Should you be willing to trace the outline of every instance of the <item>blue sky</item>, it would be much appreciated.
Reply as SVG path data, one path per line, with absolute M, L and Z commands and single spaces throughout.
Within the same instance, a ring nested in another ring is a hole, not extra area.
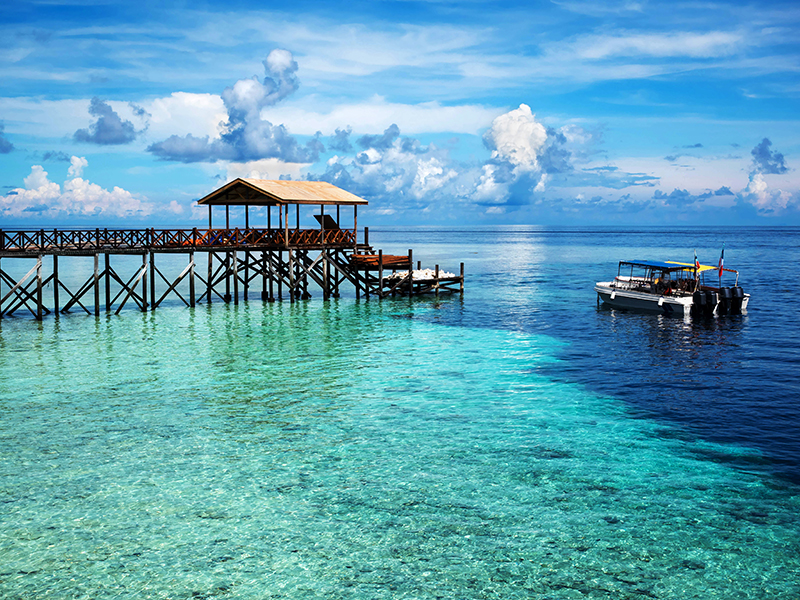
M 795 3 L 631 2 L 358 2 L 255 2 L 128 3 L 47 1 L 8 3 L 0 8 L 4 33 L 0 42 L 0 210 L 5 228 L 54 225 L 188 225 L 205 223 L 205 212 L 192 208 L 195 200 L 235 177 L 326 179 L 371 201 L 362 222 L 377 226 L 391 224 L 800 224 L 800 110 L 800 10 Z

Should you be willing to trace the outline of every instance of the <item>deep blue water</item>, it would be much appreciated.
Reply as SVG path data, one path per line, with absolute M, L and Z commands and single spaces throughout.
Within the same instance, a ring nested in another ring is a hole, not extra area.
M 453 272 L 466 263 L 465 296 L 355 300 L 352 293 L 332 301 L 215 303 L 190 309 L 173 300 L 152 313 L 124 310 L 120 315 L 47 317 L 42 324 L 23 314 L 0 322 L 0 598 L 603 598 L 797 598 L 800 594 L 800 425 L 794 269 L 800 263 L 799 230 L 786 228 L 518 229 L 370 231 L 372 243 L 393 254 L 413 247 L 415 258 Z M 751 302 L 746 315 L 695 321 L 598 308 L 592 285 L 614 275 L 619 259 L 683 259 L 715 264 L 724 241 L 727 267 L 738 269 Z M 78 284 L 91 267 L 89 259 L 64 260 Z M 161 266 L 180 273 L 180 256 Z
M 455 266 L 458 260 L 465 261 L 469 283 L 465 303 L 436 312 L 435 322 L 457 326 L 486 327 L 545 334 L 567 342 L 558 356 L 564 360 L 546 371 L 549 377 L 575 382 L 624 401 L 634 416 L 662 421 L 672 426 L 664 435 L 696 436 L 721 443 L 757 447 L 764 455 L 738 467 L 764 469 L 800 484 L 800 297 L 800 228 L 714 228 L 702 227 L 625 229 L 520 227 L 516 228 L 451 231 L 424 231 L 411 236 L 405 231 L 372 233 L 372 237 L 414 247 L 434 239 L 438 242 L 427 252 Z M 597 307 L 592 283 L 614 277 L 619 259 L 643 259 L 692 261 L 695 248 L 702 263 L 717 265 L 722 244 L 726 243 L 726 267 L 740 271 L 740 283 L 753 298 L 746 315 L 721 318 L 688 320 Z M 708 459 L 739 462 L 740 457 L 720 455 Z

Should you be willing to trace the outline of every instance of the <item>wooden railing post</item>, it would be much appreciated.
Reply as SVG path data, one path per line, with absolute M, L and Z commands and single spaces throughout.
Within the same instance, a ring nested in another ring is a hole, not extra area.
M 409 293 L 409 297 L 413 297 L 413 252 L 410 248 L 408 253 L 409 265 L 409 272 L 408 270 L 409 278 L 409 287 L 408 289 Z
M 378 249 L 378 258 L 379 280 L 379 286 L 378 290 L 379 294 L 379 298 L 383 298 L 383 288 L 384 284 L 383 271 L 383 258 L 382 249 Z

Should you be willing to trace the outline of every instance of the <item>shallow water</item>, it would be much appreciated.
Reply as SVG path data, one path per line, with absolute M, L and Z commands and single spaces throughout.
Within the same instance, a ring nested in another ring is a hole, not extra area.
M 590 286 L 610 273 L 620 258 L 672 258 L 676 249 L 660 246 L 652 232 L 617 232 L 612 245 L 600 231 L 515 229 L 471 232 L 370 232 L 387 252 L 409 247 L 452 271 L 464 259 L 468 277 L 465 298 L 275 303 L 214 304 L 190 309 L 173 304 L 148 315 L 127 310 L 117 317 L 14 318 L 0 321 L 0 517 L 0 596 L 27 598 L 794 598 L 800 594 L 800 510 L 795 369 L 798 355 L 789 286 L 769 286 L 764 273 L 797 257 L 796 231 L 725 230 L 727 264 L 743 271 L 745 289 L 754 296 L 747 316 L 696 322 L 598 309 Z M 667 239 L 709 253 L 717 237 L 681 229 Z

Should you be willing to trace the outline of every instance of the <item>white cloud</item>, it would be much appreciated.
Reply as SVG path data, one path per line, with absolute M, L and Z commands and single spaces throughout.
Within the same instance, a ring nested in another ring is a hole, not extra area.
M 755 173 L 750 176 L 750 180 L 747 186 L 742 192 L 742 197 L 760 211 L 770 213 L 775 213 L 779 214 L 785 210 L 793 199 L 791 193 L 778 189 L 774 190 L 770 189 L 764 177 L 761 173 Z
M 188 135 L 218 137 L 220 132 L 220 124 L 227 122 L 227 113 L 222 99 L 219 95 L 176 92 L 169 96 L 142 103 L 143 107 L 150 113 L 150 127 L 147 133 L 152 137 L 157 139 L 175 135 Z
M 82 175 L 83 169 L 88 166 L 88 162 L 86 158 L 82 157 L 72 156 L 70 160 L 71 165 L 68 170 L 68 177 L 79 177 Z
M 713 31 L 704 33 L 684 32 L 661 34 L 647 34 L 622 32 L 616 35 L 585 36 L 567 48 L 579 58 L 591 60 L 601 60 L 618 56 L 672 58 L 678 57 L 701 58 L 709 58 L 727 56 L 744 47 L 748 41 L 742 33 L 735 32 Z
M 6 217 L 31 218 L 72 216 L 108 216 L 121 217 L 144 216 L 151 214 L 154 208 L 149 202 L 119 187 L 108 190 L 76 176 L 65 181 L 63 189 L 57 183 L 49 181 L 47 172 L 39 165 L 34 165 L 29 176 L 25 178 L 25 188 L 17 188 L 0 199 L 0 214 Z M 84 159 L 78 159 L 77 163 L 81 169 L 89 164 Z M 74 175 L 73 167 L 70 167 L 70 175 Z
M 547 133 L 545 128 L 541 123 L 537 122 L 528 105 L 522 103 L 519 108 L 499 116 L 492 122 L 491 128 L 486 137 L 492 144 L 492 158 L 506 161 L 513 165 L 516 171 L 536 171 L 539 167 L 538 159 L 547 141 Z
M 411 192 L 416 198 L 421 198 L 432 192 L 441 188 L 447 183 L 456 177 L 456 171 L 448 167 L 439 159 L 435 157 L 428 158 L 430 159 L 418 161 L 416 166 L 417 168 L 413 183 L 411 187 Z
M 47 187 L 51 182 L 48 181 L 48 174 L 41 165 L 34 165 L 29 176 L 24 179 L 25 188 L 29 191 L 36 190 Z
M 283 176 L 287 176 L 293 179 L 302 179 L 304 171 L 311 165 L 299 163 L 288 163 L 276 158 L 271 158 L 239 163 L 230 162 L 220 163 L 225 174 L 226 182 L 239 178 L 274 179 L 278 179 Z

